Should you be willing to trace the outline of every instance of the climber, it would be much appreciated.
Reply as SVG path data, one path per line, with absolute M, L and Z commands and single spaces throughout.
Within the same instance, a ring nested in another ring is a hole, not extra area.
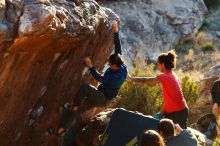
M 111 55 L 108 60 L 108 63 L 110 67 L 105 71 L 104 75 L 102 75 L 97 71 L 90 58 L 88 56 L 84 61 L 87 67 L 89 67 L 89 70 L 91 74 L 100 84 L 97 89 L 91 85 L 84 83 L 81 85 L 74 99 L 73 104 L 71 107 L 72 112 L 77 111 L 78 113 L 82 113 L 94 107 L 103 107 L 111 100 L 116 97 L 121 86 L 126 79 L 127 75 L 127 68 L 124 63 L 120 55 L 121 53 L 122 55 L 121 48 L 121 44 L 119 34 L 119 30 L 117 21 L 114 20 L 112 23 L 112 31 L 114 34 L 114 38 L 115 50 L 114 54 Z M 58 131 L 58 133 L 63 133 L 65 130 L 64 126 L 61 125 L 61 127 Z
M 108 62 L 110 67 L 105 71 L 104 75 L 100 75 L 100 74 L 96 69 L 93 64 L 90 58 L 88 57 L 84 60 L 86 65 L 89 69 L 91 74 L 100 84 L 97 89 L 94 87 L 85 83 L 83 83 L 79 90 L 73 103 L 74 107 L 74 110 L 78 109 L 80 106 L 84 104 L 83 100 L 88 100 L 89 104 L 93 104 L 93 106 L 100 106 L 104 105 L 109 101 L 117 96 L 119 89 L 124 81 L 125 81 L 127 74 L 127 70 L 122 59 L 121 58 L 120 53 L 121 55 L 121 46 L 119 37 L 118 26 L 117 21 L 113 21 L 112 26 L 112 32 L 114 32 L 114 36 L 115 50 L 114 54 L 113 54 L 109 57 Z

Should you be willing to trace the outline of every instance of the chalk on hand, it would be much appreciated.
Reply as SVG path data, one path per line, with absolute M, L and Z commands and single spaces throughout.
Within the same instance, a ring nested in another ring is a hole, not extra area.
M 88 74 L 89 68 L 88 67 L 84 67 L 82 74 L 82 76 L 86 76 L 84 75 Z

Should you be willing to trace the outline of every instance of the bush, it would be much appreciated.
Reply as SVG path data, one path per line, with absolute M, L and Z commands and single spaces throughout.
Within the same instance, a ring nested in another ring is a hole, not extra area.
M 189 107 L 190 106 L 191 106 L 198 100 L 199 96 L 198 89 L 199 91 L 197 83 L 194 81 L 188 76 L 183 76 L 181 80 L 181 84 L 183 93 Z
M 149 85 L 145 84 L 144 86 L 142 83 L 142 85 L 135 83 L 126 81 L 121 88 L 119 93 L 121 97 L 117 104 L 118 107 L 122 107 L 129 110 L 137 111 L 141 112 L 145 114 L 152 114 L 157 113 L 163 103 L 162 94 L 159 83 L 158 85 Z M 132 74 L 134 76 L 143 76 L 152 77 L 158 72 L 154 71 L 154 65 L 152 64 L 144 71 L 140 71 L 137 69 L 134 70 Z
M 138 111 L 147 115 L 153 115 L 158 112 L 163 104 L 163 98 L 162 91 L 160 85 L 160 84 L 150 85 L 144 84 L 140 85 L 136 83 L 130 82 L 125 82 L 121 88 L 119 93 L 120 97 L 116 105 L 117 107 L 121 107 L 127 109 L 127 110 Z M 193 105 L 197 100 L 199 96 L 198 95 L 198 87 L 196 83 L 188 76 L 186 76 L 182 74 L 180 78 L 182 82 L 182 87 L 183 93 L 189 106 Z M 153 77 L 157 74 L 159 74 L 159 72 L 154 70 L 154 67 L 149 67 L 145 72 L 141 71 L 135 70 L 132 75 L 137 76 Z
M 201 28 L 208 28 L 210 26 L 210 22 L 206 19 L 202 21 L 204 22 L 203 23 Z
M 202 51 L 205 52 L 214 52 L 216 50 L 214 46 L 213 42 L 209 41 L 202 46 Z

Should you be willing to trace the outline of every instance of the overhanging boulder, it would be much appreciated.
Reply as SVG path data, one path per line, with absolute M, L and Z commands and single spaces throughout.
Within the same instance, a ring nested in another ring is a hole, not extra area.
M 93 0 L 77 1 L 78 2 L 63 0 L 24 0 L 16 1 L 6 0 L 5 3 L 1 3 L 0 14 L 1 18 L 0 29 L 0 99 L 0 141 L 1 145 L 23 145 L 34 146 L 59 145 L 62 140 L 57 137 L 49 135 L 47 129 L 52 127 L 57 128 L 63 113 L 61 109 L 61 105 L 71 101 L 74 97 L 82 80 L 89 80 L 89 78 L 84 79 L 82 75 L 84 68 L 83 58 L 90 56 L 100 71 L 111 52 L 113 47 L 112 34 L 109 28 L 109 20 L 118 18 L 111 10 L 101 7 Z

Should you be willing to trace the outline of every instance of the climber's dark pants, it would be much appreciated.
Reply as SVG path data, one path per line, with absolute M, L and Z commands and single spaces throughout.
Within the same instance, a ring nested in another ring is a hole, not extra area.
M 83 83 L 77 93 L 75 98 L 73 102 L 74 105 L 80 106 L 81 111 L 82 109 L 83 108 L 87 108 L 84 110 L 97 106 L 101 106 L 101 107 L 106 105 L 108 102 L 109 101 L 102 92 L 98 90 L 94 87 L 85 83 Z M 84 106 L 86 105 L 87 107 Z
M 174 123 L 179 124 L 181 128 L 186 129 L 187 129 L 188 114 L 189 112 L 188 108 L 184 108 L 186 109 L 180 111 L 169 113 L 165 113 L 165 118 L 167 118 L 173 120 Z
M 75 122 L 81 123 L 80 114 L 84 113 L 84 112 L 93 108 L 94 107 L 102 107 L 106 106 L 109 100 L 104 96 L 102 92 L 98 91 L 96 88 L 85 83 L 83 83 L 80 87 L 77 93 L 75 99 L 74 97 L 73 105 L 75 105 L 79 106 L 78 110 L 76 111 L 68 111 L 64 117 L 61 123 L 60 127 L 65 127 L 63 128 L 67 129 L 73 125 L 75 124 Z

